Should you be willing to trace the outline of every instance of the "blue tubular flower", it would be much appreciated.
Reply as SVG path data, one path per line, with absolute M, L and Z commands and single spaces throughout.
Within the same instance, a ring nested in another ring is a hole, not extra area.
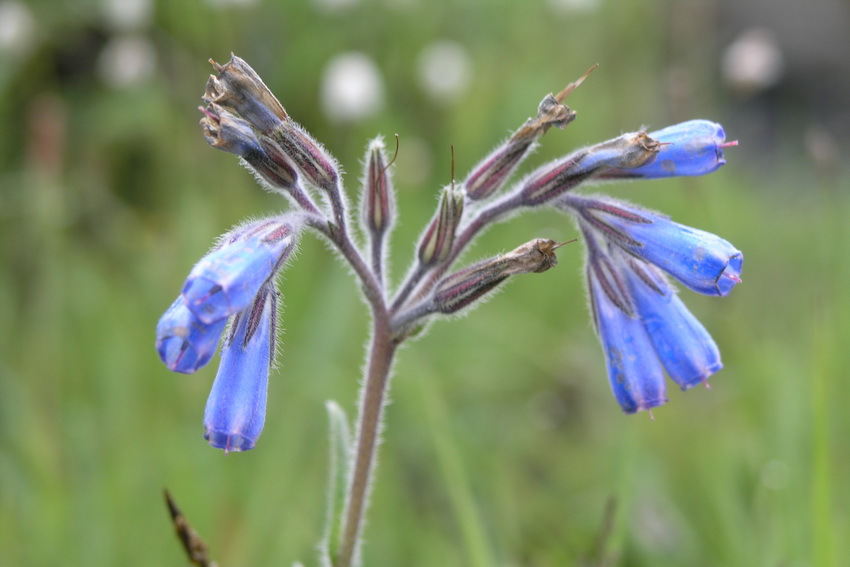
M 225 237 L 224 244 L 201 259 L 191 272 L 184 285 L 182 293 L 188 307 L 203 322 L 207 324 L 224 319 L 246 308 L 257 294 L 259 290 L 280 268 L 293 250 L 295 242 L 295 229 L 292 222 L 285 217 L 257 222 L 233 232 L 231 238 Z
M 192 373 L 207 364 L 214 353 L 226 325 L 226 318 L 209 325 L 202 323 L 189 309 L 180 295 L 158 321 L 156 347 L 161 359 L 170 370 L 187 374 Z
M 595 325 L 606 359 L 606 365 L 612 390 L 624 412 L 632 413 L 662 405 L 667 402 L 664 373 L 646 328 L 638 313 L 631 312 L 632 308 L 627 285 L 623 280 L 620 270 L 612 264 L 610 257 L 604 255 L 585 230 L 589 251 L 586 271 Z
M 726 296 L 740 280 L 743 261 L 743 254 L 727 241 L 713 234 L 676 223 L 666 217 L 605 197 L 588 198 L 568 195 L 559 202 L 559 206 L 571 209 L 596 230 L 631 253 L 659 267 L 690 289 L 705 295 Z
M 701 383 L 707 384 L 708 377 L 723 368 L 719 351 L 714 341 L 701 323 L 693 316 L 659 273 L 650 266 L 633 258 L 627 260 L 629 268 L 625 270 L 637 312 L 660 360 L 671 379 L 685 390 Z
M 653 178 L 680 176 L 696 176 L 706 174 L 714 171 L 726 163 L 722 148 L 738 144 L 735 142 L 725 143 L 725 133 L 722 125 L 706 120 L 691 120 L 650 133 L 649 137 L 663 144 L 661 149 L 654 161 L 635 169 L 617 169 L 602 173 L 599 177 L 606 178 L 616 177 Z
M 269 371 L 273 360 L 277 293 L 267 286 L 262 289 L 250 308 L 238 314 L 222 348 L 221 363 L 206 405 L 204 420 L 205 439 L 214 447 L 228 451 L 245 451 L 253 448 L 263 428 L 265 417 Z

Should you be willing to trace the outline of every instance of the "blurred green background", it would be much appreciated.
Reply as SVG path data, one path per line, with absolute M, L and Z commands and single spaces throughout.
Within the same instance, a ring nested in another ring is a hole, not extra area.
M 313 564 L 323 519 L 327 434 L 324 400 L 334 399 L 353 416 L 368 325 L 365 309 L 345 268 L 313 236 L 303 238 L 297 260 L 284 273 L 283 361 L 271 380 L 267 425 L 255 451 L 226 456 L 203 442 L 201 418 L 216 364 L 188 377 L 164 369 L 153 348 L 155 323 L 177 294 L 188 271 L 217 235 L 247 217 L 283 209 L 283 201 L 260 190 L 232 156 L 207 148 L 196 122 L 210 57 L 224 63 L 232 50 L 253 65 L 291 113 L 335 154 L 344 166 L 353 203 L 366 141 L 376 134 L 401 137 L 396 176 L 401 217 L 393 237 L 393 277 L 407 269 L 413 241 L 432 212 L 437 188 L 450 181 L 452 143 L 458 177 L 534 112 L 539 101 L 599 62 L 600 68 L 567 100 L 580 116 L 566 131 L 551 130 L 528 166 L 627 131 L 698 117 L 721 121 L 740 147 L 727 150 L 728 166 L 707 177 L 605 186 L 605 191 L 666 212 L 680 222 L 720 234 L 745 252 L 744 283 L 723 300 L 683 292 L 683 299 L 717 339 L 727 367 L 712 379 L 712 390 L 669 391 L 671 402 L 649 416 L 624 416 L 610 394 L 602 356 L 588 320 L 579 244 L 562 249 L 558 269 L 520 279 L 466 319 L 435 324 L 428 335 L 403 349 L 398 358 L 366 537 L 365 566 L 745 565 L 824 566 L 845 564 L 850 552 L 849 452 L 850 341 L 848 146 L 847 4 L 818 0 L 798 14 L 792 2 L 758 2 L 563 0 L 512 3 L 405 0 L 316 0 L 311 2 L 116 0 L 100 1 L 2 0 L 0 9 L 0 565 L 186 565 L 161 498 L 167 486 L 222 566 Z M 564 216 L 540 211 L 499 226 L 479 240 L 467 260 L 510 249 L 534 237 L 572 239 L 577 233 Z M 356 52 L 356 71 L 370 89 L 332 72 L 337 56 Z M 616 504 L 605 529 L 608 501 Z

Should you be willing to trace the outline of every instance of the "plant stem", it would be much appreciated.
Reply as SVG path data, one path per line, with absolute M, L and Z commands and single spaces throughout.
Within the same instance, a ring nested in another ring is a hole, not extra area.
M 384 265 L 383 256 L 383 233 L 378 234 L 373 234 L 371 240 L 371 248 L 372 270 L 376 278 L 381 285 L 383 285 L 383 263 Z
M 391 366 L 396 346 L 390 331 L 389 315 L 384 305 L 373 310 L 374 324 L 366 376 L 359 406 L 358 427 L 354 458 L 346 499 L 339 551 L 335 561 L 335 567 L 352 567 L 359 552 L 360 538 L 373 474 L 380 428 L 388 387 Z

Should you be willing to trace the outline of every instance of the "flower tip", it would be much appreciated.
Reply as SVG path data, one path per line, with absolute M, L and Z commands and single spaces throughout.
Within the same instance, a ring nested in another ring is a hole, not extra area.
M 212 447 L 223 450 L 227 455 L 231 452 L 244 452 L 255 448 L 256 439 L 250 439 L 241 435 L 226 432 L 206 429 L 204 437 Z
M 725 142 L 721 144 L 718 144 L 717 148 L 735 147 L 739 145 L 739 141 L 737 140 L 733 140 L 731 141 Z
M 659 407 L 664 405 L 670 400 L 663 394 L 659 397 L 641 400 L 621 398 L 615 394 L 615 396 L 625 414 L 634 414 L 643 411 L 645 411 L 649 413 L 653 420 L 652 412 L 653 408 Z
M 157 350 L 162 361 L 170 371 L 188 374 L 193 373 L 204 364 L 199 364 L 197 353 L 183 338 L 175 336 L 171 336 L 157 341 Z
M 740 275 L 742 270 L 743 258 L 743 254 L 739 252 L 730 257 L 726 266 L 717 279 L 716 284 L 717 294 L 721 296 L 727 296 L 736 285 L 742 283 Z
M 710 377 L 723 369 L 723 363 L 718 359 L 698 370 L 695 374 L 688 378 L 681 376 L 677 376 L 673 378 L 683 392 L 702 384 L 708 389 L 711 389 L 709 382 Z

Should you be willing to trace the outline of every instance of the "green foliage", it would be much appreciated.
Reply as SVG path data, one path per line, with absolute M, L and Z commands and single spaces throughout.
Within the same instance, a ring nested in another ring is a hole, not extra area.
M 601 66 L 567 101 L 580 115 L 565 132 L 550 131 L 532 163 L 640 126 L 699 116 L 722 122 L 735 139 L 734 102 L 713 86 L 717 58 L 668 51 L 672 23 L 662 2 L 643 12 L 604 2 L 590 12 L 556 13 L 544 3 L 434 3 L 365 1 L 341 14 L 322 13 L 310 3 L 262 3 L 242 8 L 213 9 L 212 2 L 160 2 L 141 34 L 154 43 L 158 63 L 151 80 L 126 90 L 108 87 L 97 72 L 99 48 L 117 32 L 104 25 L 98 4 L 57 7 L 45 1 L 31 3 L 38 29 L 29 53 L 3 59 L 0 74 L 0 465 L 0 556 L 7 565 L 186 565 L 160 494 L 168 487 L 221 566 L 314 563 L 325 512 L 327 425 L 323 402 L 334 398 L 349 412 L 356 402 L 367 316 L 347 273 L 315 239 L 306 238 L 284 281 L 282 368 L 271 377 L 267 426 L 255 452 L 225 456 L 203 443 L 201 420 L 215 365 L 189 376 L 171 374 L 160 364 L 153 346 L 156 320 L 173 300 L 192 264 L 219 234 L 245 217 L 282 207 L 277 197 L 262 193 L 231 156 L 208 150 L 196 125 L 209 57 L 224 61 L 232 49 L 256 67 L 290 112 L 344 163 L 352 199 L 364 146 L 377 133 L 400 134 L 396 282 L 440 187 L 450 180 L 450 143 L 455 147 L 457 178 L 528 115 L 544 93 L 558 90 L 597 61 Z M 723 301 L 689 295 L 688 305 L 716 338 L 727 367 L 712 379 L 712 390 L 674 391 L 652 423 L 645 415 L 623 416 L 609 392 L 602 356 L 588 321 L 577 245 L 561 249 L 559 268 L 515 283 L 467 319 L 435 324 L 428 335 L 400 351 L 366 534 L 365 565 L 590 565 L 609 497 L 617 502 L 603 557 L 622 565 L 835 565 L 850 553 L 848 541 L 832 536 L 850 530 L 848 418 L 850 309 L 847 172 L 825 181 L 790 143 L 765 158 L 757 140 L 742 139 L 740 148 L 727 150 L 728 166 L 709 177 L 625 185 L 613 193 L 669 213 L 675 220 L 723 235 L 745 252 L 744 283 Z M 386 81 L 386 106 L 378 116 L 355 125 L 334 126 L 321 115 L 317 96 L 323 65 L 334 54 L 353 48 L 374 57 Z M 474 73 L 465 98 L 446 106 L 430 101 L 417 86 L 415 64 L 420 49 L 436 38 L 453 38 L 469 49 Z M 566 240 L 577 236 L 561 214 L 538 213 L 501 226 L 479 239 L 470 261 L 536 237 Z M 432 169 L 424 184 L 405 184 L 403 171 L 416 165 L 404 150 L 420 137 L 434 153 Z M 697 95 L 679 107 L 669 104 L 666 77 L 673 66 L 696 62 L 687 72 Z M 781 169 L 752 166 L 779 161 Z

